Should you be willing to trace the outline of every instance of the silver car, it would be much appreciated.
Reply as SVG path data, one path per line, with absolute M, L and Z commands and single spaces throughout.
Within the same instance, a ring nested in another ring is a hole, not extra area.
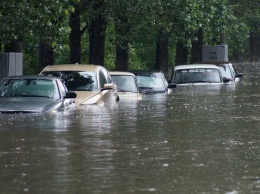
M 38 76 L 11 76 L 3 79 L 0 86 L 0 113 L 43 113 L 47 112 L 52 113 L 71 110 L 75 107 L 75 103 L 76 93 L 72 92 L 68 92 L 67 88 L 63 83 L 61 79 L 56 77 Z

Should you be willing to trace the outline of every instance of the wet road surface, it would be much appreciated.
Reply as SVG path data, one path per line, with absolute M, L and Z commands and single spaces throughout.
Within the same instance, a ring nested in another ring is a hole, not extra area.
M 245 75 L 238 84 L 231 84 L 218 87 L 180 87 L 173 89 L 170 94 L 146 95 L 142 101 L 120 101 L 115 107 L 91 107 L 62 114 L 50 115 L 0 115 L 0 193 L 224 193 L 228 194 L 245 193 L 260 193 L 260 187 L 260 89 L 260 81 L 257 65 L 242 65 L 238 67 Z

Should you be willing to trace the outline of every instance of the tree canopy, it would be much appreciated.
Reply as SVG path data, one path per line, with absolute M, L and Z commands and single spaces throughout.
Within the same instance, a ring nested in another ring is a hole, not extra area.
M 144 1 L 140 0 L 129 1 L 125 0 L 49 0 L 42 1 L 31 0 L 2 0 L 0 8 L 0 30 L 1 36 L 0 41 L 2 53 L 12 41 L 21 41 L 23 45 L 23 52 L 25 56 L 25 66 L 29 68 L 27 73 L 33 73 L 29 69 L 35 68 L 38 72 L 40 43 L 51 49 L 54 59 L 54 63 L 69 63 L 71 56 L 75 54 L 69 52 L 70 48 L 76 50 L 81 56 L 81 63 L 87 63 L 91 60 L 95 61 L 95 46 L 104 44 L 100 51 L 99 57 L 103 58 L 104 64 L 108 69 L 117 69 L 119 64 L 124 63 L 120 68 L 163 68 L 175 65 L 177 43 L 181 43 L 187 50 L 187 61 L 189 62 L 191 57 L 189 53 L 193 42 L 201 38 L 203 44 L 214 45 L 224 43 L 229 45 L 229 59 L 234 60 L 240 59 L 249 60 L 252 53 L 260 55 L 260 45 L 255 45 L 251 39 L 260 40 L 259 30 L 260 22 L 260 3 L 256 1 L 249 2 L 245 0 L 162 0 L 155 1 L 151 0 Z M 78 18 L 81 35 L 80 42 L 81 49 L 77 49 L 70 46 L 75 38 L 69 39 L 70 35 L 73 31 L 71 16 L 78 9 L 78 14 L 74 19 Z M 97 38 L 104 37 L 102 41 L 92 41 L 96 32 Z M 198 31 L 201 31 L 202 37 L 197 36 Z M 92 27 L 96 18 L 95 30 Z M 101 26 L 97 32 L 97 24 Z M 102 17 L 102 21 L 97 17 Z M 169 53 L 163 56 L 165 52 Z M 239 54 L 239 57 L 233 53 Z

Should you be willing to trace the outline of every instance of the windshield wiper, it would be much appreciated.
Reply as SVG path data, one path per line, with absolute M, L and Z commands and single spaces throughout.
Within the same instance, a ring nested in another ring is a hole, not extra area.
M 206 83 L 209 81 L 201 80 L 190 80 L 192 81 L 187 81 L 179 82 L 179 84 L 188 83 Z
M 27 94 L 23 94 L 21 95 L 13 95 L 13 97 L 39 97 L 50 98 L 50 96 L 45 96 L 33 95 Z
M 119 89 L 118 92 L 125 92 L 123 93 L 128 92 L 130 91 L 128 91 L 123 89 Z
M 140 87 L 138 88 L 145 89 L 153 89 L 155 87 Z

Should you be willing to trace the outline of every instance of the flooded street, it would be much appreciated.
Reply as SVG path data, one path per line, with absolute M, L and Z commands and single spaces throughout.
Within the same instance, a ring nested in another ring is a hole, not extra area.
M 177 87 L 169 94 L 145 95 L 143 101 L 121 101 L 114 107 L 99 107 L 95 106 L 63 114 L 49 115 L 0 115 L 0 170 L 1 174 L 0 193 L 222 193 L 228 194 L 247 193 L 260 193 L 260 86 L 259 67 L 255 65 L 242 65 L 238 68 L 245 74 L 239 83 L 220 86 Z

